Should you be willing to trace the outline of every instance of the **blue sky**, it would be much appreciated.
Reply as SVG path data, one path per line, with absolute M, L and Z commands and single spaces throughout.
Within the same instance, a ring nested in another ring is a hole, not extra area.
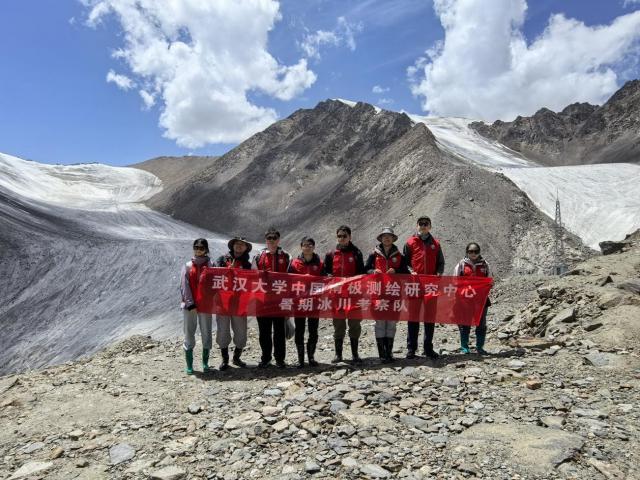
M 187 8 L 167 16 L 163 33 L 175 28 L 178 33 L 168 39 L 185 47 L 183 54 L 169 57 L 150 48 L 158 36 L 132 37 L 154 12 L 142 12 L 135 25 L 108 8 L 110 0 L 7 0 L 0 3 L 0 152 L 48 163 L 100 162 L 115 165 L 127 165 L 161 155 L 222 154 L 246 136 L 300 108 L 310 108 L 325 99 L 338 97 L 370 102 L 392 110 L 493 119 L 531 113 L 541 106 L 557 109 L 573 101 L 603 102 L 623 81 L 638 77 L 638 2 L 590 0 L 495 0 L 496 11 L 476 0 L 439 0 L 435 7 L 432 1 L 342 0 L 286 0 L 252 12 L 252 0 L 240 11 L 233 11 L 234 3 L 204 19 L 202 11 Z M 150 93 L 148 105 L 143 101 L 140 90 Z M 205 45 L 205 54 L 190 45 Z M 217 21 L 224 35 L 216 38 Z M 463 40 L 469 31 L 473 32 L 473 41 Z M 224 54 L 231 52 L 233 59 L 223 62 Z M 110 70 L 118 82 L 106 80 Z M 515 50 L 520 52 L 515 59 L 506 57 Z

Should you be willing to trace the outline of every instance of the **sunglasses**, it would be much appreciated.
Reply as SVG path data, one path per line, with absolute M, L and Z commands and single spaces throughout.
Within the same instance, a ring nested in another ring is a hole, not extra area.
M 337 238 L 348 238 L 348 235 L 344 234 L 339 234 L 338 233 Z
M 302 244 L 301 247 L 304 248 L 313 248 L 316 246 L 312 244 Z
M 419 222 L 418 225 L 421 226 L 430 226 L 430 223 L 426 222 Z
M 274 236 L 265 236 L 266 240 L 274 241 L 278 239 L 280 237 Z
M 467 253 L 472 254 L 479 254 L 480 252 L 480 250 L 470 249 L 472 250 L 467 250 Z
M 205 250 L 207 249 L 203 246 L 195 246 L 194 245 L 193 250 Z

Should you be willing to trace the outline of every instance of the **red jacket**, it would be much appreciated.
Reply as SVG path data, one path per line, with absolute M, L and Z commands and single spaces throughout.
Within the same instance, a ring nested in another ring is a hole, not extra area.
M 470 259 L 466 257 L 457 264 L 454 270 L 454 276 L 466 276 L 491 277 L 488 263 L 487 263 L 480 255 L 474 264 Z M 486 307 L 490 306 L 492 303 L 489 297 L 487 298 Z
M 199 279 L 203 269 L 207 267 L 207 262 L 201 265 L 197 265 L 193 263 L 189 272 L 189 286 L 192 293 L 195 294 L 198 290 Z
M 459 262 L 456 266 L 454 270 L 454 276 L 467 276 L 486 277 L 490 277 L 489 267 L 486 261 L 482 257 L 478 257 L 475 263 L 469 259 L 465 258 Z
M 270 253 L 267 248 L 262 249 L 255 257 L 254 260 L 258 270 L 278 272 L 286 273 L 288 269 L 290 261 L 290 255 L 279 247 L 278 248 L 275 253 Z
M 306 262 L 302 254 L 296 258 L 292 260 L 290 264 L 288 269 L 289 273 L 312 275 L 319 276 L 323 274 L 323 263 L 319 256 L 314 253 L 311 261 Z
M 327 274 L 342 277 L 347 277 L 359 275 L 365 273 L 363 257 L 361 251 L 354 245 L 350 243 L 345 249 L 336 248 L 334 251 L 327 253 L 324 263 L 324 269 Z
M 377 269 L 383 273 L 387 272 L 389 268 L 393 268 L 396 273 L 408 273 L 408 271 L 404 257 L 394 244 L 392 247 L 389 256 L 385 256 L 383 245 L 378 245 L 370 255 L 365 265 L 365 270 L 370 273 Z
M 404 248 L 404 253 L 407 258 L 408 264 L 413 271 L 419 274 L 434 275 L 444 273 L 444 257 L 439 242 L 430 234 L 425 242 L 417 235 L 413 235 L 407 241 Z

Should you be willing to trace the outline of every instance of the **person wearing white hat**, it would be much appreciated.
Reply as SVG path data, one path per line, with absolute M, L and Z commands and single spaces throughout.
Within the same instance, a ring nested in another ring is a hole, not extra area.
M 378 242 L 380 242 L 369 256 L 365 265 L 365 269 L 368 273 L 395 274 L 408 274 L 409 272 L 405 258 L 394 243 L 398 238 L 391 227 L 385 227 L 377 237 Z M 393 345 L 397 326 L 397 322 L 393 320 L 376 320 L 375 329 L 375 333 L 379 356 L 382 363 L 389 363 L 393 361 Z
M 217 315 L 216 322 L 217 320 L 216 342 L 221 350 L 222 362 L 219 369 L 224 371 L 229 368 L 229 348 L 232 338 L 232 330 L 234 346 L 233 364 L 242 368 L 247 366 L 245 362 L 241 360 L 241 355 L 243 350 L 246 346 L 247 338 L 247 316 L 231 316 Z M 217 259 L 215 266 L 229 268 L 237 268 L 250 270 L 252 266 L 249 254 L 252 249 L 252 244 L 248 242 L 245 238 L 236 236 L 228 242 L 229 252 Z

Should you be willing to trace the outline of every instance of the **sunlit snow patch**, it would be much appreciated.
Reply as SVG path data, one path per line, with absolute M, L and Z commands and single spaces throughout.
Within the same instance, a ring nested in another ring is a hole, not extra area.
M 140 204 L 162 189 L 161 181 L 152 174 L 134 168 L 115 167 L 99 164 L 59 165 L 49 165 L 23 160 L 19 158 L 0 153 L 0 189 L 26 199 L 68 208 L 88 210 L 113 210 L 119 208 L 139 208 Z
M 597 164 L 593 165 L 528 168 L 511 168 L 502 170 L 517 186 L 527 193 L 536 206 L 552 218 L 555 216 L 555 204 L 557 191 L 561 202 L 562 218 L 565 227 L 580 236 L 584 243 L 597 250 L 598 243 L 605 240 L 619 240 L 640 227 L 640 196 L 638 192 L 638 182 L 640 178 L 640 166 L 631 164 Z
M 498 169 L 502 167 L 529 167 L 538 165 L 523 157 L 514 151 L 497 142 L 491 141 L 481 136 L 467 125 L 474 120 L 457 117 L 436 117 L 408 115 L 415 123 L 424 123 L 431 130 L 440 146 L 445 150 L 457 157 L 493 169 Z
M 339 98 L 337 98 L 333 100 L 335 100 L 343 103 L 351 107 L 355 107 L 356 106 L 358 102 L 348 100 Z M 378 114 L 383 110 L 381 108 L 374 105 L 372 105 L 377 115 Z

